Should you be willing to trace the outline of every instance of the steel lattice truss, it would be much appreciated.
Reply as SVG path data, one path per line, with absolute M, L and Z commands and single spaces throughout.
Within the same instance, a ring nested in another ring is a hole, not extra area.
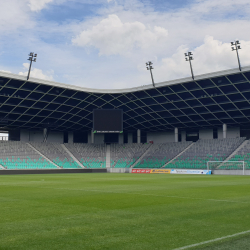
M 194 81 L 189 78 L 156 84 L 156 88 L 150 85 L 143 86 L 136 88 L 121 90 L 99 90 L 89 89 L 35 79 L 25 80 L 26 77 L 0 72 L 0 127 L 7 129 L 37 129 L 48 128 L 58 131 L 71 131 L 80 130 L 87 131 L 92 129 L 92 111 L 97 108 L 108 109 L 112 109 L 119 108 L 124 110 L 124 131 L 132 131 L 138 129 L 145 131 L 161 131 L 172 130 L 175 126 L 181 129 L 194 128 L 205 128 L 220 127 L 224 122 L 230 126 L 239 126 L 248 127 L 250 123 L 250 67 L 243 68 L 241 72 L 235 69 L 196 77 Z

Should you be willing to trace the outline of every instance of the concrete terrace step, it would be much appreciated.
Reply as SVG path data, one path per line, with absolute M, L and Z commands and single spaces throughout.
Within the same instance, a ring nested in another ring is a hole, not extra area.
M 0 169 L 2 169 L 6 170 L 6 168 L 0 164 Z
M 140 158 L 139 156 L 139 158 L 133 165 L 132 164 L 130 168 L 133 168 L 135 165 L 136 167 L 136 165 L 147 153 L 152 145 L 152 143 L 148 148 L 141 156 Z
M 64 144 L 61 144 L 61 146 L 68 154 L 76 163 L 77 161 L 77 163 L 81 168 L 85 168 L 79 160 L 78 162 L 78 160 L 68 149 Z
M 177 155 L 170 161 L 166 163 L 166 164 L 161 167 L 162 168 L 166 168 L 167 165 L 171 163 L 180 156 L 191 147 L 195 144 L 194 141 L 193 143 L 189 145 L 181 152 Z
M 53 162 L 48 158 L 44 155 L 38 150 L 33 146 L 31 144 L 27 143 L 26 144 L 39 154 L 41 156 L 47 160 L 49 162 L 58 168 L 61 169 L 61 167 L 60 167 L 56 164 Z
M 224 162 L 229 161 L 230 161 L 231 158 L 238 153 L 240 149 L 244 147 L 248 142 L 250 140 L 244 140 L 246 141 L 242 141 L 244 142 L 235 150 L 220 164 L 215 168 L 218 169 L 222 166 Z

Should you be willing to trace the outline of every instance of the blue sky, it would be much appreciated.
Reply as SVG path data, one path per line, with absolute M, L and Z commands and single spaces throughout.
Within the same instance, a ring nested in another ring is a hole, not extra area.
M 144 85 L 151 83 L 150 75 L 145 66 L 145 62 L 151 60 L 154 64 L 153 74 L 156 82 L 161 82 L 184 77 L 190 77 L 189 65 L 184 61 L 184 52 L 193 51 L 194 57 L 193 65 L 195 75 L 238 67 L 235 53 L 231 51 L 230 42 L 239 39 L 242 47 L 240 54 L 242 66 L 250 66 L 250 35 L 248 31 L 250 26 L 250 0 L 219 0 L 177 0 L 173 1 L 155 0 L 49 0 L 0 0 L 0 70 L 22 75 L 26 75 L 28 68 L 27 60 L 29 52 L 33 51 L 38 54 L 37 62 L 33 64 L 31 76 L 44 79 L 91 88 L 126 88 Z

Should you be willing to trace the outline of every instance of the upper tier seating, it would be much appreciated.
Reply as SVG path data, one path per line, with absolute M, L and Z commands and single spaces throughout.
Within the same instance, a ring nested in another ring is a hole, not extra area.
M 70 152 L 74 155 L 79 162 L 81 162 L 84 167 L 89 168 L 106 168 L 106 145 L 102 144 L 86 144 L 76 143 L 72 144 L 70 143 L 66 143 L 65 145 Z
M 239 150 L 229 161 L 245 161 L 245 169 L 250 169 L 250 141 L 248 140 L 244 147 Z M 220 169 L 238 169 L 243 167 L 244 166 L 240 163 L 241 164 L 223 164 L 223 165 L 218 168 Z
M 68 154 L 62 147 L 59 143 L 50 143 L 46 142 L 44 143 L 34 142 L 29 143 L 34 147 L 46 157 L 56 164 L 58 166 L 62 168 L 80 168 L 78 165 Z
M 111 150 L 110 154 L 111 162 L 111 167 L 123 168 L 127 168 L 134 164 L 143 154 L 148 148 L 149 148 L 150 144 L 138 144 L 135 143 L 131 144 L 111 144 Z
M 170 143 L 153 144 L 149 149 L 149 150 L 143 157 L 136 165 L 135 168 L 160 168 L 175 157 L 192 143 L 193 142 L 168 142 Z
M 28 145 L 24 142 L 16 141 L 0 141 L 0 164 L 7 169 L 47 169 L 58 168 L 52 164 L 48 161 L 42 157 Z
M 199 140 L 194 144 L 191 147 L 172 162 L 165 167 L 167 168 L 177 168 L 200 169 L 207 169 L 207 161 L 223 161 L 236 149 L 241 145 L 245 138 L 228 138 L 226 139 L 206 139 L 208 140 L 203 139 Z M 213 164 L 213 168 L 219 167 L 220 163 L 215 163 L 217 164 Z

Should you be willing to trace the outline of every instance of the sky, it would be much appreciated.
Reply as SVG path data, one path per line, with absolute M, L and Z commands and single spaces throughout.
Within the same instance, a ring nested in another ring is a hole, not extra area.
M 194 76 L 238 67 L 236 52 L 231 50 L 230 43 L 239 39 L 242 48 L 239 52 L 242 67 L 250 65 L 250 0 L 244 0 L 133 0 L 0 0 L 0 70 L 26 76 L 29 68 L 28 53 L 33 52 L 38 53 L 37 60 L 32 66 L 31 77 L 90 88 L 101 89 L 117 89 L 128 88 L 151 84 L 150 72 L 146 68 L 145 62 L 149 61 L 153 62 L 153 75 L 156 83 L 187 77 L 191 77 L 189 63 L 185 61 L 184 53 L 189 51 L 193 52 L 193 66 Z

